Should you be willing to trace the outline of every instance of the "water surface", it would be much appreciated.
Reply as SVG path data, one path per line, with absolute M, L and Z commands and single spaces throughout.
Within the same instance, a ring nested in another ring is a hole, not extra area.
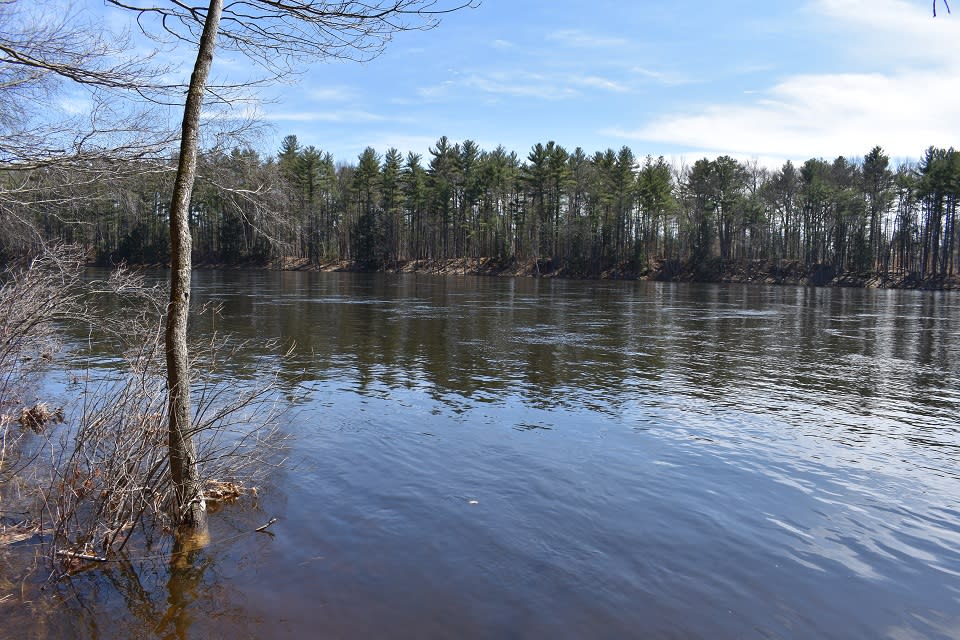
M 292 356 L 279 362 L 283 386 L 299 401 L 283 425 L 294 438 L 289 465 L 272 475 L 257 504 L 228 509 L 214 517 L 215 544 L 194 558 L 192 572 L 172 578 L 165 561 L 106 571 L 63 615 L 44 622 L 59 635 L 76 636 L 430 638 L 960 638 L 960 412 L 960 299 L 954 293 L 311 273 L 197 272 L 194 297 L 223 301 L 222 318 L 195 323 L 193 332 L 223 331 L 296 343 Z M 250 349 L 227 370 L 241 385 L 266 372 L 262 354 Z M 274 537 L 246 533 L 275 515 Z

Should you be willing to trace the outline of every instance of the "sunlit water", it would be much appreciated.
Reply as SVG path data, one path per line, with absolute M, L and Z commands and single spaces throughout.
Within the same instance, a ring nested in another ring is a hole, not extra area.
M 41 622 L 45 634 L 79 636 L 429 638 L 960 638 L 960 297 L 950 293 L 303 273 L 196 272 L 195 299 L 223 301 L 223 317 L 194 325 L 194 332 L 223 331 L 297 344 L 280 377 L 292 398 L 306 394 L 285 418 L 284 429 L 294 437 L 287 466 L 270 477 L 256 506 L 231 507 L 213 517 L 214 544 L 193 559 L 193 572 L 171 580 L 164 560 L 129 571 L 104 570 Z M 266 372 L 255 350 L 230 365 L 239 383 Z M 248 532 L 275 515 L 274 537 Z M 22 637 L 8 624 L 0 635 Z

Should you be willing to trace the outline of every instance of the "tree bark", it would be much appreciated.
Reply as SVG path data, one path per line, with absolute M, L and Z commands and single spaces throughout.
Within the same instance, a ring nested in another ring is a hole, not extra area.
M 184 108 L 179 159 L 170 212 L 170 249 L 171 265 L 170 300 L 167 310 L 165 341 L 168 395 L 170 471 L 176 495 L 171 514 L 176 525 L 195 530 L 204 530 L 206 526 L 206 513 L 195 445 L 193 441 L 190 399 L 190 377 L 187 338 L 192 266 L 191 260 L 192 242 L 189 223 L 190 203 L 195 179 L 199 141 L 200 118 L 204 92 L 211 67 L 223 4 L 223 0 L 210 0 Z

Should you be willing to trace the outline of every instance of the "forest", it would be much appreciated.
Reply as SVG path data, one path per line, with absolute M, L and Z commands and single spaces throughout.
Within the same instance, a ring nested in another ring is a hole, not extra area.
M 838 271 L 877 274 L 885 280 L 935 280 L 955 275 L 960 267 L 960 231 L 957 226 L 960 185 L 960 154 L 955 149 L 927 148 L 919 162 L 895 166 L 879 146 L 861 158 L 811 159 L 798 166 L 789 161 L 776 170 L 725 156 L 672 165 L 661 156 L 638 158 L 628 147 L 588 153 L 579 147 L 571 151 L 551 141 L 534 145 L 524 157 L 502 147 L 486 151 L 470 140 L 457 143 L 441 136 L 426 156 L 389 149 L 383 154 L 369 147 L 353 162 L 341 161 L 289 134 L 274 157 L 246 148 L 202 153 L 190 211 L 194 262 L 212 264 L 260 264 L 286 256 L 319 265 L 342 260 L 364 270 L 392 269 L 409 260 L 490 259 L 531 262 L 536 268 L 578 276 L 596 276 L 613 267 L 640 274 L 669 260 L 706 277 L 734 262 L 765 261 L 804 266 L 827 265 Z M 164 264 L 168 258 L 168 214 L 176 157 L 168 163 L 126 168 L 108 180 L 85 180 L 73 170 L 37 168 L 3 173 L 9 190 L 20 194 L 12 219 L 30 223 L 47 240 L 58 239 L 84 246 L 90 259 L 99 263 Z M 3 251 L 17 254 L 37 238 L 7 231 Z

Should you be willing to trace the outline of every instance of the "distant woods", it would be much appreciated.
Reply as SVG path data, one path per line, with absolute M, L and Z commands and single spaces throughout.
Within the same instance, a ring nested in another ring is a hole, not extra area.
M 828 265 L 838 270 L 927 279 L 960 273 L 960 231 L 957 226 L 960 191 L 960 152 L 930 147 L 917 164 L 894 167 L 878 146 L 861 159 L 811 159 L 798 166 L 789 162 L 774 170 L 726 156 L 679 165 L 654 157 L 637 158 L 628 147 L 588 153 L 579 148 L 570 151 L 552 142 L 534 145 L 524 157 L 502 147 L 486 151 L 470 140 L 455 143 L 442 136 L 426 155 L 368 148 L 353 162 L 343 162 L 288 135 L 274 157 L 246 149 L 202 154 L 190 212 L 195 262 L 258 263 L 288 255 L 320 264 L 345 260 L 365 269 L 390 269 L 405 261 L 474 258 L 525 261 L 574 275 L 594 276 L 612 268 L 639 273 L 665 262 L 714 271 L 731 262 L 763 260 L 805 266 Z M 42 168 L 3 172 L 1 179 L 27 186 L 20 203 L 8 203 L 14 218 L 31 224 L 41 237 L 80 244 L 99 262 L 166 263 L 168 256 L 168 210 L 174 172 L 151 165 L 141 172 L 126 170 L 113 180 L 86 183 Z M 38 238 L 5 229 L 3 250 L 14 254 Z

